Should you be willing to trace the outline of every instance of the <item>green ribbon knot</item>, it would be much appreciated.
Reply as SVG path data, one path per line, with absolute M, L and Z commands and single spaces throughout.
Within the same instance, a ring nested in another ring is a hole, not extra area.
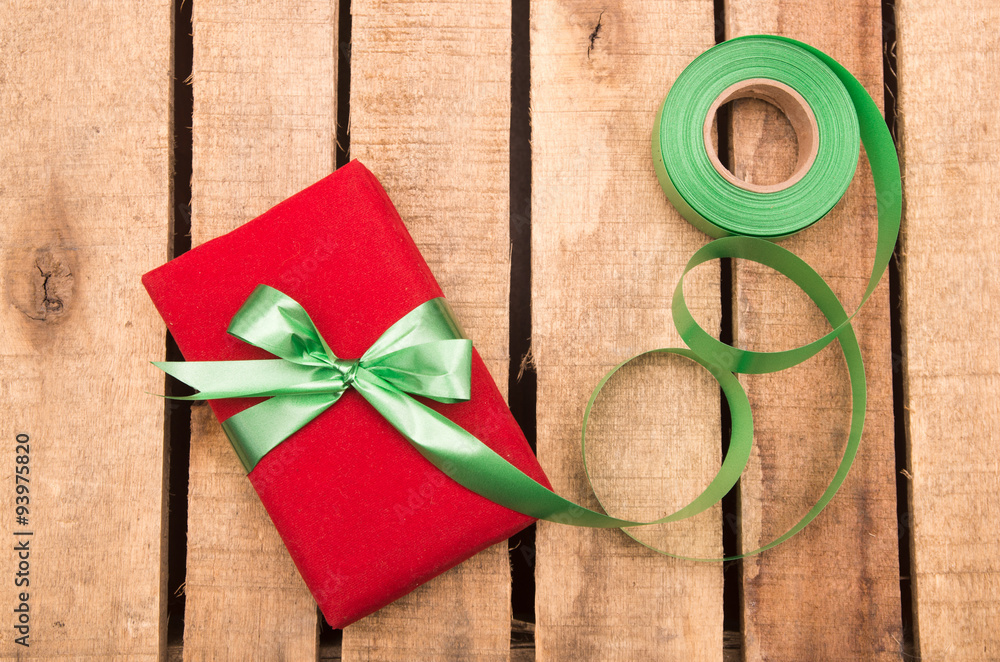
M 445 300 L 439 297 L 423 303 L 391 326 L 358 360 L 338 357 L 330 348 L 300 304 L 274 288 L 259 284 L 231 321 L 227 331 L 236 338 L 274 354 L 278 359 L 235 361 L 153 362 L 162 370 L 199 391 L 194 395 L 175 399 L 189 400 L 266 396 L 266 400 L 227 419 L 221 424 L 248 473 L 267 453 L 336 402 L 349 387 L 354 387 L 391 421 L 405 415 L 409 406 L 400 399 L 413 400 L 405 394 L 420 395 L 446 404 L 470 399 L 472 344 L 463 334 Z

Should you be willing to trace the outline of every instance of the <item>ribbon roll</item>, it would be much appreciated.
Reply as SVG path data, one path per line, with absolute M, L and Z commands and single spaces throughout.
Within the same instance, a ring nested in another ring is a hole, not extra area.
M 801 42 L 777 36 L 757 35 L 729 40 L 701 54 L 678 77 L 657 114 L 652 135 L 652 150 L 655 172 L 670 202 L 688 222 L 716 239 L 698 250 L 690 259 L 674 292 L 671 311 L 679 335 L 701 362 L 734 373 L 760 374 L 780 371 L 803 362 L 838 338 L 848 366 L 852 398 L 851 425 L 842 459 L 832 479 L 815 505 L 784 534 L 752 551 L 720 559 L 693 559 L 707 561 L 734 560 L 769 550 L 799 532 L 821 512 L 840 488 L 857 453 L 863 430 L 867 398 L 863 359 L 851 322 L 874 291 L 890 261 L 899 232 L 902 198 L 899 166 L 894 144 L 877 105 L 859 82 L 833 58 Z M 683 297 L 684 276 L 700 263 L 723 258 L 740 258 L 763 264 L 787 276 L 808 295 L 828 320 L 833 331 L 804 346 L 780 352 L 752 352 L 727 345 L 698 326 Z M 805 229 L 824 217 L 844 195 L 857 168 L 860 141 L 864 146 L 871 167 L 878 208 L 878 234 L 874 261 L 864 296 L 856 309 L 849 315 L 822 277 L 797 256 L 772 242 Z M 794 174 L 784 183 L 759 187 L 736 179 L 719 162 L 710 143 L 710 128 L 716 109 L 725 102 L 746 96 L 760 98 L 782 108 L 796 131 L 800 155 Z M 591 397 L 585 415 L 582 446 L 586 455 L 586 426 L 592 406 L 612 374 L 639 356 L 621 363 L 601 380 Z M 732 417 L 732 436 L 752 434 L 752 417 Z M 729 471 L 724 462 L 719 474 Z M 680 556 L 648 546 L 670 556 Z
M 683 340 L 699 355 L 734 372 L 756 374 L 781 371 L 809 359 L 838 336 L 870 297 L 889 264 L 899 232 L 902 200 L 899 166 L 894 144 L 878 107 L 861 84 L 846 69 L 824 53 L 798 41 L 774 36 L 749 36 L 722 43 L 699 56 L 680 74 L 657 115 L 652 142 L 654 166 L 667 197 L 686 220 L 713 237 L 739 236 L 777 240 L 810 226 L 828 213 L 845 192 L 857 167 L 859 136 L 868 157 L 875 187 L 878 212 L 878 234 L 874 261 L 864 296 L 855 311 L 822 338 L 796 349 L 767 353 L 745 351 L 726 345 L 697 326 L 682 298 L 683 275 L 673 299 L 674 321 Z M 799 93 L 818 124 L 818 149 L 812 166 L 800 179 L 781 189 L 768 192 L 751 190 L 724 177 L 711 163 L 704 128 L 709 107 L 736 82 L 763 79 L 765 74 Z M 766 241 L 749 241 L 706 245 L 691 258 L 683 274 L 705 261 L 722 257 L 743 258 L 768 265 L 792 279 L 810 296 L 820 291 L 822 278 L 792 255 Z

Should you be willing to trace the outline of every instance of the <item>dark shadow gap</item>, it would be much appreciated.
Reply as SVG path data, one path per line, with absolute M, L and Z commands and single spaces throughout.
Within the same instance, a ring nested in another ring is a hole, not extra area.
M 338 8 L 337 82 L 336 133 L 335 167 L 339 168 L 350 161 L 350 93 L 351 71 L 350 63 L 351 55 L 351 37 L 352 31 L 351 0 L 340 0 Z
M 723 630 L 732 633 L 742 633 L 742 560 L 723 563 Z M 723 555 L 727 557 L 740 554 L 740 482 L 721 501 Z M 720 260 L 720 340 L 728 344 L 734 343 L 734 265 L 730 258 Z M 730 105 L 725 103 L 717 112 L 717 150 L 720 162 L 732 171 L 731 154 L 732 127 Z M 725 0 L 714 0 L 714 35 L 716 44 L 726 41 L 725 10 Z M 721 440 L 723 456 L 727 454 L 732 426 L 730 413 L 720 388 L 721 410 Z M 728 648 L 741 637 L 729 637 Z
M 338 29 L 336 49 L 337 63 L 337 90 L 335 140 L 335 168 L 339 168 L 350 162 L 350 127 L 351 39 L 352 31 L 351 0 L 339 0 L 338 9 Z M 317 606 L 318 630 L 318 645 L 321 659 L 340 659 L 343 639 L 343 630 L 331 628 Z
M 896 479 L 896 506 L 899 556 L 901 625 L 903 638 L 900 651 L 906 659 L 920 658 L 915 647 L 912 597 L 910 503 L 906 425 L 905 420 L 904 365 L 905 360 L 902 344 L 901 284 L 899 267 L 900 245 L 898 241 L 888 269 L 890 309 L 890 331 Z M 896 32 L 894 0 L 882 0 L 882 20 L 884 108 L 887 125 L 898 147 L 897 106 Z
M 511 94 L 510 141 L 510 220 L 511 262 L 509 308 L 510 317 L 508 399 L 509 407 L 534 451 L 536 438 L 536 403 L 537 381 L 531 357 L 531 180 L 530 73 L 530 10 L 528 0 L 511 0 Z M 524 623 L 535 623 L 535 594 L 534 571 L 536 526 L 532 525 L 509 540 L 512 585 L 511 602 L 513 618 Z M 512 644 L 523 644 L 531 628 L 523 627 L 512 633 Z
M 192 163 L 193 89 L 191 83 L 193 57 L 192 0 L 179 0 L 175 5 L 173 32 L 174 53 L 173 58 L 174 79 L 172 86 L 173 175 L 171 185 L 172 227 L 167 254 L 171 259 L 191 249 L 191 187 Z M 182 645 L 184 629 L 187 534 L 187 510 L 191 407 L 189 402 L 167 400 L 165 406 L 165 424 L 167 444 L 167 522 L 168 544 L 167 575 L 167 645 Z M 182 384 L 171 379 L 166 381 L 165 390 L 166 395 L 186 395 L 194 392 Z M 182 356 L 169 332 L 166 339 L 166 358 L 169 362 L 182 360 Z

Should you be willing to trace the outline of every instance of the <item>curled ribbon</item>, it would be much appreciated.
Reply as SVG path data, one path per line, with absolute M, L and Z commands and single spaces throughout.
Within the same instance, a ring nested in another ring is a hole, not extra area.
M 673 321 L 682 340 L 699 359 L 731 373 L 758 374 L 778 372 L 809 359 L 837 339 L 847 364 L 853 406 L 848 437 L 838 468 L 815 505 L 786 532 L 755 550 L 717 560 L 734 560 L 762 552 L 783 542 L 802 530 L 827 506 L 843 483 L 857 453 L 862 436 L 867 402 L 866 381 L 862 354 L 851 322 L 873 293 L 887 268 L 899 233 L 902 198 L 899 164 L 892 138 L 876 104 L 859 81 L 832 57 L 802 42 L 778 36 L 758 35 L 735 38 L 713 47 L 694 60 L 675 81 L 657 115 L 652 134 L 653 162 L 660 184 L 673 206 L 694 226 L 716 238 L 690 257 L 672 298 Z M 700 263 L 723 258 L 746 259 L 769 267 L 788 277 L 809 296 L 830 324 L 832 331 L 806 345 L 779 352 L 754 352 L 727 345 L 697 325 L 683 297 L 684 276 Z M 775 83 L 793 89 L 815 119 L 818 143 L 814 162 L 799 180 L 777 190 L 753 190 L 729 180 L 712 166 L 705 142 L 706 118 L 715 101 L 724 99 L 728 90 L 751 83 Z M 799 257 L 772 242 L 801 231 L 824 217 L 843 196 L 857 168 L 859 139 L 864 146 L 876 191 L 878 232 L 872 268 L 862 300 L 849 315 L 825 280 Z M 732 417 L 732 434 L 752 429 L 752 419 Z M 587 414 L 607 380 L 633 357 L 619 365 L 603 378 L 591 398 Z

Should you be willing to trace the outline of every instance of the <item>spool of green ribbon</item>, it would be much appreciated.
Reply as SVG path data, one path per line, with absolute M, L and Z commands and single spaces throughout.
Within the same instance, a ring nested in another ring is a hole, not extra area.
M 586 527 L 619 528 L 678 521 L 709 509 L 736 485 L 750 457 L 753 427 L 749 401 L 734 373 L 773 373 L 806 360 L 838 338 L 849 368 L 853 402 L 850 433 L 841 465 L 817 504 L 788 532 L 760 548 L 732 558 L 758 553 L 788 539 L 818 515 L 840 487 L 857 451 L 864 420 L 866 393 L 862 355 L 848 314 L 824 280 L 801 259 L 770 241 L 806 228 L 826 214 L 843 195 L 857 166 L 859 135 L 871 164 L 877 193 L 879 228 L 875 262 L 861 306 L 868 299 L 888 265 L 899 229 L 901 190 L 895 148 L 877 107 L 859 82 L 831 58 L 801 43 L 777 37 L 758 36 L 731 40 L 700 55 L 677 79 L 657 117 L 653 135 L 653 153 L 659 178 L 670 200 L 690 222 L 717 238 L 694 253 L 683 273 L 713 258 L 741 258 L 764 264 L 788 276 L 810 296 L 834 329 L 818 340 L 793 350 L 771 353 L 750 352 L 723 344 L 696 324 L 683 299 L 683 275 L 674 292 L 672 308 L 676 327 L 689 349 L 668 348 L 644 352 L 677 354 L 701 364 L 718 381 L 726 398 L 732 419 L 731 441 L 718 473 L 695 499 L 677 511 L 649 523 L 624 520 L 578 506 L 542 486 L 456 424 L 411 397 L 413 393 L 449 402 L 468 398 L 471 348 L 441 300 L 426 301 L 396 323 L 359 359 L 344 359 L 334 354 L 299 303 L 270 287 L 259 286 L 233 319 L 229 332 L 278 356 L 270 360 L 156 364 L 201 392 L 185 399 L 269 397 L 223 424 L 248 472 L 275 446 L 336 402 L 345 389 L 354 388 L 429 461 L 461 485 L 505 507 L 536 518 Z M 800 163 L 791 181 L 774 187 L 754 187 L 736 180 L 716 163 L 706 139 L 713 109 L 736 94 L 756 94 L 783 106 L 800 135 Z M 607 373 L 593 392 L 584 417 L 582 447 L 586 469 L 586 430 L 592 406 L 608 380 L 635 356 Z
M 712 237 L 739 235 L 773 239 L 791 235 L 815 223 L 829 212 L 847 190 L 855 172 L 859 151 L 859 118 L 843 80 L 815 54 L 793 42 L 765 37 L 748 37 L 725 42 L 699 56 L 679 75 L 658 114 L 653 135 L 654 168 L 669 199 L 688 221 Z M 795 173 L 781 185 L 761 186 L 739 181 L 722 167 L 707 140 L 712 119 L 721 103 L 744 97 L 760 98 L 780 108 L 793 124 L 799 145 L 799 158 Z
M 856 310 L 825 336 L 802 347 L 775 353 L 746 352 L 723 344 L 698 327 L 682 299 L 683 276 L 675 292 L 673 304 L 674 321 L 683 339 L 696 353 L 734 372 L 759 374 L 783 370 L 809 359 L 839 335 L 872 294 L 891 260 L 899 229 L 901 210 L 901 186 L 896 149 L 878 107 L 861 84 L 835 60 L 806 44 L 777 36 L 749 36 L 722 43 L 701 55 L 679 76 L 657 116 L 652 140 L 654 167 L 670 201 L 688 221 L 714 237 L 743 236 L 744 241 L 712 242 L 695 253 L 683 273 L 708 260 L 725 257 L 749 259 L 770 266 L 794 280 L 813 300 L 825 288 L 822 278 L 795 256 L 766 241 L 754 241 L 750 238 L 780 239 L 805 228 L 824 217 L 845 192 L 857 166 L 859 134 L 868 156 L 875 187 L 878 212 L 878 235 L 874 261 L 866 290 Z M 727 180 L 710 164 L 703 138 L 704 116 L 696 117 L 691 107 L 707 111 L 715 95 L 728 87 L 727 81 L 759 79 L 764 71 L 789 86 L 797 85 L 819 124 L 818 149 L 814 165 L 801 179 L 780 190 L 765 193 L 748 190 Z M 813 72 L 812 85 L 805 84 L 803 72 Z M 698 78 L 709 74 L 721 79 L 718 83 Z M 846 147 L 826 147 L 838 143 L 847 143 Z M 853 122 L 843 118 L 845 114 L 853 115 Z M 818 167 L 822 176 L 812 176 Z
M 844 453 L 835 474 L 816 504 L 787 532 L 757 549 L 718 560 L 732 560 L 756 554 L 780 544 L 801 530 L 827 506 L 843 482 L 857 453 L 863 430 L 867 395 L 862 354 L 850 322 L 875 290 L 891 259 L 899 230 L 901 211 L 901 182 L 895 146 L 877 105 L 859 82 L 833 58 L 801 42 L 776 36 L 759 35 L 737 38 L 714 47 L 695 59 L 678 77 L 658 113 L 652 134 L 654 168 L 667 198 L 686 220 L 716 239 L 698 250 L 690 259 L 676 287 L 672 303 L 674 323 L 683 341 L 702 362 L 733 373 L 761 374 L 780 371 L 801 363 L 838 338 L 848 366 L 852 398 L 851 424 Z M 726 345 L 705 331 L 694 320 L 683 298 L 683 277 L 697 265 L 720 258 L 742 258 L 773 268 L 794 281 L 822 311 L 833 331 L 804 346 L 780 352 L 753 352 Z M 801 231 L 824 217 L 844 195 L 857 168 L 860 141 L 864 145 L 872 171 L 878 205 L 878 234 L 874 263 L 863 298 L 853 313 L 848 314 L 826 282 L 808 265 L 792 253 L 771 242 Z M 708 140 L 715 110 L 727 101 L 746 96 L 761 98 L 784 110 L 796 132 L 800 152 L 795 172 L 785 183 L 759 187 L 736 179 L 719 162 Z M 745 416 L 732 415 L 732 439 L 752 436 L 752 418 L 748 410 Z M 620 364 L 601 380 L 590 399 L 585 416 L 583 448 L 586 454 L 586 424 L 592 406 L 611 375 L 636 357 Z M 720 477 L 733 469 L 724 462 L 713 484 L 735 484 L 739 476 Z

